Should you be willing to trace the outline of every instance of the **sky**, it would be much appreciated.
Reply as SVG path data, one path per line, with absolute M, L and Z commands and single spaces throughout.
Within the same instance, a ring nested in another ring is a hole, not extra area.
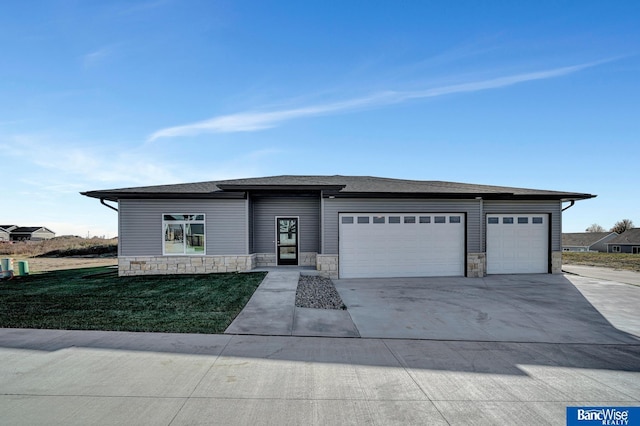
M 405 179 L 436 180 L 597 194 L 597 198 L 580 201 L 563 213 L 563 232 L 581 232 L 594 222 L 608 229 L 625 217 L 640 227 L 640 186 L 637 182 L 640 146 L 640 1 L 366 1 L 362 0 L 280 1 L 265 0 L 35 1 L 6 0 L 0 3 L 0 178 L 0 224 L 49 227 L 58 235 L 117 236 L 117 214 L 80 191 L 289 174 L 366 175 Z

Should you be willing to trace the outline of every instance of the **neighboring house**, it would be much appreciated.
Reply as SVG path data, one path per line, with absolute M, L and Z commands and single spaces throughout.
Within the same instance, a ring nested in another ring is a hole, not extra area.
M 580 252 L 596 251 L 599 252 L 607 252 L 607 242 L 619 235 L 614 232 L 584 232 L 582 233 L 562 233 L 562 247 L 563 251 Z
M 270 177 L 82 192 L 86 196 L 119 203 L 119 275 L 244 271 L 259 267 L 292 265 L 312 266 L 333 278 L 435 276 L 457 276 L 480 277 L 488 274 L 535 273 L 561 273 L 561 214 L 563 202 L 593 198 L 588 194 L 434 181 L 422 181 L 353 176 L 275 176 Z
M 23 241 L 27 240 L 36 241 L 51 239 L 55 237 L 55 233 L 49 229 L 45 227 L 18 227 L 10 231 L 10 237 L 12 241 Z
M 15 225 L 0 225 L 0 241 L 10 241 L 10 234 L 12 230 L 17 228 L 17 226 Z
M 631 228 L 620 234 L 615 238 L 611 240 L 607 243 L 608 251 L 610 253 L 623 253 L 640 254 L 640 228 Z

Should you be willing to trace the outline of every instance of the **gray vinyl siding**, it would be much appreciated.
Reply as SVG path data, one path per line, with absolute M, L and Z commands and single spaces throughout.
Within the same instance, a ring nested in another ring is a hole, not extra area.
M 640 247 L 640 243 L 638 244 L 607 244 L 609 253 L 614 253 L 612 247 L 615 246 L 619 246 L 621 251 L 616 253 L 624 253 L 629 254 L 633 253 L 633 247 Z
M 46 239 L 50 239 L 55 237 L 54 233 L 47 231 L 42 230 L 38 231 L 34 231 L 31 236 L 31 239 L 34 240 L 42 239 L 42 240 Z
M 124 199 L 119 201 L 119 254 L 123 256 L 161 256 L 163 240 L 162 213 L 205 213 L 206 255 L 239 255 L 248 254 L 246 237 L 248 232 L 248 227 L 246 200 L 134 200 Z
M 551 235 L 551 251 L 562 251 L 561 237 L 562 229 L 561 218 L 561 201 L 484 201 L 484 213 L 487 214 L 493 213 L 497 214 L 504 213 L 546 213 L 550 215 Z M 482 238 L 486 241 L 486 238 Z
M 319 252 L 319 218 L 320 202 L 319 198 L 283 197 L 253 197 L 252 202 L 253 224 L 253 253 L 275 253 L 275 244 L 276 232 L 275 223 L 276 217 L 299 217 L 299 252 Z
M 594 243 L 590 248 L 590 250 L 594 251 L 603 252 L 607 252 L 607 243 L 611 240 L 617 236 L 617 234 L 613 233 Z
M 248 220 L 248 253 L 254 253 L 254 225 L 253 220 Z M 247 202 L 248 216 L 249 218 L 253 218 L 253 202 L 250 197 L 245 201 Z
M 338 254 L 338 229 L 339 225 L 338 218 L 339 213 L 362 212 L 396 213 L 443 212 L 455 212 L 466 213 L 467 235 L 467 253 L 480 253 L 480 202 L 475 200 L 431 200 L 409 199 L 347 199 L 337 198 L 335 199 L 324 199 L 324 213 L 323 217 L 324 225 L 324 254 Z

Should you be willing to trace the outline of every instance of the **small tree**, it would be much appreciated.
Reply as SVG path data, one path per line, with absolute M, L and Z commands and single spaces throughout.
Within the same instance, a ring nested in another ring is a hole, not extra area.
M 606 231 L 605 228 L 598 224 L 595 224 L 595 223 L 591 225 L 584 231 L 589 232 L 604 232 Z
M 615 224 L 611 229 L 611 231 L 620 234 L 624 232 L 629 229 L 633 228 L 633 222 L 629 219 L 624 219 L 615 223 Z

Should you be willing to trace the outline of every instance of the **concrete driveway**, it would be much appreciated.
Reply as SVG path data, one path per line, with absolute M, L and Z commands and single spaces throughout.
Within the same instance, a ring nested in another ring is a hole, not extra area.
M 640 344 L 640 316 L 637 311 L 640 304 L 640 287 L 597 279 L 566 275 L 531 274 L 490 276 L 476 279 L 451 277 L 439 278 L 354 279 L 334 281 L 336 286 L 361 337 L 378 338 L 396 338 L 470 341 L 623 344 Z

